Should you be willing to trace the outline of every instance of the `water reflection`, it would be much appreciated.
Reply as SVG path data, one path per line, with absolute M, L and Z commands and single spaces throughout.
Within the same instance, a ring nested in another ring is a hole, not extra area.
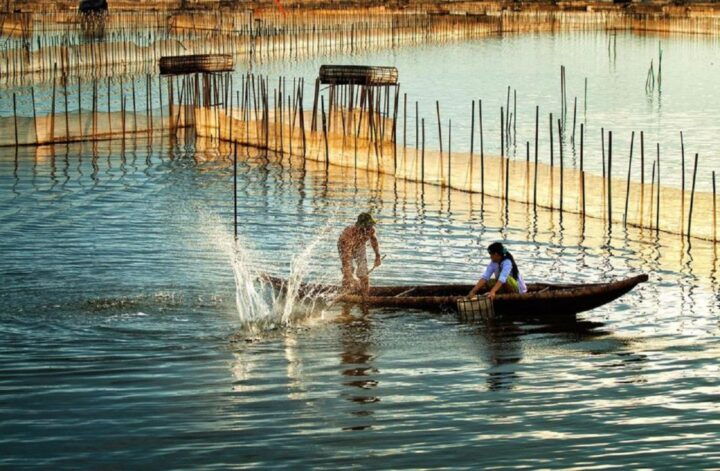
M 376 378 L 380 372 L 373 365 L 374 356 L 373 349 L 373 321 L 367 308 L 343 305 L 337 321 L 339 328 L 341 347 L 341 353 L 340 357 L 342 368 L 341 373 L 344 378 L 342 384 L 348 388 L 341 395 L 356 405 L 350 412 L 354 417 L 352 425 L 344 426 L 342 430 L 364 430 L 372 427 L 374 411 L 373 404 L 380 402 L 380 398 L 373 394 L 378 385 Z
M 251 241 L 264 269 L 285 274 L 299 244 L 327 225 L 337 232 L 358 209 L 372 205 L 379 217 L 382 248 L 390 256 L 372 278 L 378 285 L 466 281 L 477 278 L 488 242 L 505 237 L 521 261 L 530 281 L 595 281 L 650 270 L 651 281 L 620 300 L 560 325 L 497 324 L 466 325 L 449 315 L 410 311 L 392 312 L 343 307 L 323 318 L 247 338 L 239 333 L 232 272 L 228 260 L 210 240 L 217 232 L 232 234 L 232 170 L 227 148 L 200 156 L 192 149 L 149 148 L 126 142 L 125 163 L 118 153 L 119 143 L 101 143 L 66 146 L 0 154 L 0 278 L 0 338 L 4 367 L 0 429 L 9 452 L 0 457 L 0 467 L 39 463 L 52 466 L 91 460 L 98 468 L 131 456 L 147 458 L 148 436 L 159 437 L 153 463 L 197 467 L 203 464 L 273 466 L 281 459 L 296 466 L 339 467 L 351 462 L 370 467 L 413 468 L 447 463 L 448 455 L 461 467 L 478 467 L 478 455 L 500 466 L 529 466 L 540 456 L 569 465 L 640 467 L 679 464 L 690 446 L 700 467 L 712 467 L 719 457 L 714 446 L 720 411 L 712 399 L 717 390 L 718 316 L 716 246 L 700 243 L 682 246 L 680 239 L 633 229 L 608 231 L 575 218 L 512 204 L 507 216 L 499 200 L 455 192 L 440 189 L 296 160 L 275 166 L 277 157 L 242 150 L 238 184 L 241 231 Z M 332 278 L 338 271 L 332 239 L 311 259 L 311 278 Z M 648 442 L 675 440 L 679 446 L 670 453 Z M 167 304 L 178 293 L 204 302 Z M 119 315 L 105 316 L 103 306 L 110 303 Z M 65 447 L 43 446 L 66 438 Z M 31 454 L 16 452 L 36 442 Z M 601 451 L 614 446 L 612 457 Z
M 499 391 L 513 388 L 513 386 L 519 378 L 514 365 L 520 362 L 522 358 L 522 351 L 520 338 L 522 331 L 512 323 L 492 322 L 485 322 L 483 327 L 478 330 L 478 334 L 485 342 L 484 356 L 489 366 L 486 381 L 489 391 Z

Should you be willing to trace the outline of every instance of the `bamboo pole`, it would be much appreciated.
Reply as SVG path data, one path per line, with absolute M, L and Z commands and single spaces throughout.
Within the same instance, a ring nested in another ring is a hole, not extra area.
M 472 181 L 473 167 L 474 136 L 475 114 L 475 101 L 473 98 L 471 109 L 471 120 L 470 143 L 470 147 L 469 170 L 469 181 Z
M 442 132 L 441 130 L 441 121 L 440 114 L 439 101 L 436 100 L 436 110 L 437 114 L 438 132 L 439 141 L 440 153 L 440 162 L 442 166 L 443 154 Z
M 533 209 L 536 210 L 537 204 L 537 194 L 538 172 L 538 168 L 539 140 L 539 106 L 536 106 L 535 127 L 535 135 L 534 158 L 534 179 L 533 202 Z
M 233 212 L 234 216 L 234 220 L 233 224 L 234 228 L 234 233 L 235 241 L 237 241 L 238 235 L 238 226 L 237 221 L 238 217 L 237 204 L 237 164 L 238 160 L 237 155 L 237 145 L 235 142 L 234 146 L 233 169 L 233 204 L 234 210 Z
M 612 225 L 612 167 L 612 131 L 609 131 L 608 136 L 608 162 L 607 166 L 608 196 L 608 227 L 610 228 Z
M 684 132 L 680 131 L 681 147 L 681 213 L 680 215 L 681 227 L 683 226 L 682 222 L 684 218 L 685 214 L 685 161 L 684 140 L 683 133 Z
M 451 186 L 451 162 L 452 158 L 451 147 L 452 123 L 450 119 L 448 124 L 449 128 L 448 133 L 448 163 L 447 170 L 448 172 L 447 183 L 449 189 Z
M 404 93 L 403 96 L 403 149 L 407 148 L 406 147 L 407 129 L 407 93 Z
M 715 171 L 712 171 L 712 176 L 713 202 L 712 207 L 713 205 L 713 239 L 717 242 L 717 216 L 716 193 L 716 182 Z
M 424 187 L 425 179 L 425 122 L 423 117 L 422 122 L 422 142 L 421 165 L 421 183 Z
M 501 158 L 504 158 L 505 154 L 505 126 L 504 109 L 502 106 L 500 109 L 500 131 L 501 153 Z
M 19 144 L 18 137 L 17 113 L 16 97 L 16 93 L 13 93 L 13 113 L 14 125 L 14 129 L 15 147 L 17 148 Z
M 564 188 L 564 164 L 563 153 L 562 130 L 562 124 L 560 119 L 558 119 L 558 136 L 560 164 L 560 185 L 559 208 L 561 214 L 563 210 Z
M 689 210 L 687 228 L 688 226 L 687 233 L 687 238 L 690 239 L 691 235 L 691 229 L 693 209 L 695 192 L 696 179 L 697 175 L 698 157 L 698 153 L 695 154 L 694 162 L 693 175 L 691 191 L 691 196 Z
M 656 214 L 656 232 L 659 232 L 660 228 L 660 205 L 661 197 L 660 195 L 661 191 L 660 168 L 660 147 L 659 143 L 656 144 L 657 172 L 658 177 L 657 182 L 658 187 L 657 191 Z
M 633 154 L 633 150 L 634 138 L 635 132 L 633 131 L 631 135 L 631 139 L 629 156 L 628 167 L 625 203 L 623 221 L 624 225 L 627 226 L 627 218 L 629 206 L 629 199 L 631 184 L 631 175 Z
M 478 100 L 479 120 L 480 145 L 481 167 L 481 203 L 484 203 L 485 191 L 485 186 L 484 184 L 485 180 L 484 175 L 485 177 L 484 143 L 483 130 L 482 107 L 482 100 Z
M 585 182 L 584 161 L 584 123 L 580 123 L 580 164 L 581 186 L 582 210 L 582 215 L 583 221 L 585 220 L 586 212 Z

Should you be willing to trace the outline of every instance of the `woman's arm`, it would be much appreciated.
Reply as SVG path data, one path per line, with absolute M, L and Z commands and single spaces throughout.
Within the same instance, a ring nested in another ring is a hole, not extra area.
M 476 284 L 473 288 L 468 294 L 467 297 L 470 298 L 474 297 L 487 283 L 487 281 L 483 278 L 481 278 Z
M 500 272 L 497 279 L 495 284 L 487 295 L 487 297 L 494 301 L 496 293 L 501 289 L 502 289 L 506 282 L 508 277 L 512 271 L 512 263 L 508 260 L 504 260 L 501 264 L 500 268 Z
M 499 278 L 494 284 L 491 290 L 487 293 L 487 297 L 491 300 L 494 300 L 495 297 L 497 292 L 504 286 L 504 283 L 499 281 Z
M 491 277 L 495 270 L 495 265 L 492 261 L 486 268 L 480 280 L 476 284 L 467 296 L 470 298 L 476 295 L 482 288 L 486 286 L 487 282 Z

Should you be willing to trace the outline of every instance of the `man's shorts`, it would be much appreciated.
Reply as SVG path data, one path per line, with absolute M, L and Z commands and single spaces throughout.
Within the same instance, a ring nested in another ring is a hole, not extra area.
M 355 276 L 359 278 L 368 277 L 368 270 L 367 257 L 366 250 L 363 249 L 356 252 L 353 257 L 355 267 L 354 270 Z

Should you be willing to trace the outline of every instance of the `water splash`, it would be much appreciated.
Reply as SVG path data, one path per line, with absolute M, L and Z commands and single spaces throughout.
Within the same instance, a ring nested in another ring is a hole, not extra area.
M 299 292 L 304 278 L 309 274 L 310 262 L 314 259 L 314 255 L 324 241 L 326 241 L 330 233 L 331 226 L 330 219 L 325 225 L 316 235 L 304 248 L 300 253 L 292 257 L 290 265 L 290 273 L 288 279 L 282 310 L 281 320 L 284 325 L 289 325 L 293 320 L 294 316 L 298 314 L 298 307 L 303 310 L 312 312 L 317 310 L 318 305 L 318 301 L 324 301 L 328 293 L 317 293 L 300 297 Z M 324 315 L 324 310 L 320 312 Z
M 242 238 L 238 237 L 234 242 L 230 260 L 235 282 L 235 298 L 237 312 L 243 325 L 272 324 L 273 317 L 274 295 L 270 292 L 271 299 L 268 303 L 267 295 L 264 291 L 265 285 L 260 280 L 262 275 L 259 271 L 249 248 Z
M 310 294 L 301 292 L 303 282 L 310 274 L 314 260 L 321 260 L 318 254 L 323 246 L 328 240 L 333 227 L 331 218 L 300 251 L 290 257 L 289 272 L 285 289 L 280 293 L 273 289 L 263 278 L 269 268 L 282 271 L 285 267 L 274 266 L 272 260 L 265 260 L 262 253 L 254 249 L 251 243 L 241 235 L 236 238 L 226 230 L 226 226 L 214 215 L 202 214 L 201 219 L 211 241 L 229 261 L 233 272 L 235 291 L 235 304 L 241 326 L 245 330 L 254 333 L 295 325 L 312 317 L 322 317 L 326 312 L 321 308 L 326 304 L 328 293 L 314 293 Z

